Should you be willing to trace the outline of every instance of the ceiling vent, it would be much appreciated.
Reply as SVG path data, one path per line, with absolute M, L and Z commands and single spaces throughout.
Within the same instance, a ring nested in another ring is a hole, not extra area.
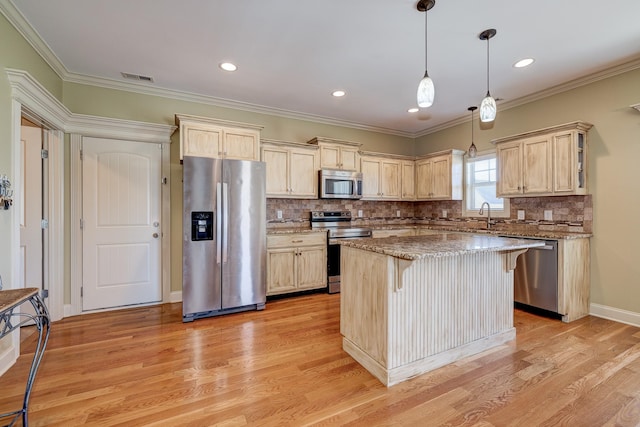
M 153 77 L 129 73 L 121 72 L 122 77 L 126 78 L 127 79 L 139 81 L 144 82 L 152 83 L 154 82 Z

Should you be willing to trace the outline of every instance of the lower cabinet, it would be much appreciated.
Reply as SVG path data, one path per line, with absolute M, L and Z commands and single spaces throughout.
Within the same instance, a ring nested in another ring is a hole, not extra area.
M 267 235 L 267 295 L 275 295 L 327 287 L 327 238 L 325 233 L 313 232 L 303 233 Z

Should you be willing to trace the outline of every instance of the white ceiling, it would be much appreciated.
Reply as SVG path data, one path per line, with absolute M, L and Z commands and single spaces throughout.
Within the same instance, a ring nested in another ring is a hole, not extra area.
M 517 0 L 438 0 L 428 14 L 428 69 L 437 89 L 434 105 L 413 115 L 406 110 L 416 105 L 416 88 L 424 72 L 424 14 L 416 10 L 416 0 L 108 0 L 2 0 L 4 14 L 16 7 L 62 64 L 62 76 L 75 79 L 89 77 L 126 82 L 119 73 L 123 72 L 152 76 L 155 83 L 142 86 L 199 96 L 209 102 L 258 111 L 272 110 L 277 114 L 300 116 L 414 137 L 468 116 L 467 107 L 479 104 L 486 91 L 486 42 L 478 40 L 478 34 L 488 28 L 497 28 L 497 34 L 490 42 L 491 94 L 504 100 L 498 103 L 499 110 L 515 104 L 520 99 L 621 64 L 640 59 L 640 0 L 540 0 L 536 2 Z M 511 65 L 523 57 L 534 57 L 536 62 L 525 69 L 515 69 Z M 217 65 L 223 61 L 233 61 L 239 68 L 234 74 L 221 71 Z M 344 98 L 333 98 L 330 93 L 337 88 L 348 92 Z

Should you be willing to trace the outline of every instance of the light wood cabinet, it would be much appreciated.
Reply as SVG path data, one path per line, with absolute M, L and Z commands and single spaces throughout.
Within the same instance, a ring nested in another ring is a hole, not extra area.
M 363 200 L 415 200 L 415 179 L 414 175 L 415 167 L 413 157 L 391 154 L 372 152 L 361 152 L 361 169 L 363 176 Z
M 592 125 L 582 122 L 575 122 L 491 141 L 496 145 L 498 175 L 496 187 L 496 192 L 499 197 L 510 197 L 564 195 L 580 195 L 587 194 L 586 183 L 586 169 L 587 155 L 586 134 Z
M 415 160 L 402 160 L 401 163 L 401 200 L 415 200 L 416 196 L 415 189 Z
M 185 156 L 192 156 L 216 158 L 223 158 L 256 161 L 260 160 L 260 126 L 181 114 L 175 114 L 175 121 L 180 133 L 180 160 Z
M 261 158 L 266 164 L 266 196 L 274 198 L 301 198 L 310 199 L 317 198 L 318 192 L 318 161 L 317 148 L 306 144 L 293 143 L 263 139 L 261 145 Z
M 327 247 L 326 234 L 317 232 L 267 235 L 267 295 L 274 295 L 327 287 Z
M 401 196 L 401 164 L 399 160 L 382 158 L 369 156 L 361 156 L 361 169 L 363 176 L 363 199 L 368 200 L 400 200 Z
M 360 172 L 360 161 L 359 148 L 362 144 L 348 141 L 344 141 L 321 137 L 315 137 L 307 143 L 319 146 L 320 156 L 320 169 L 336 169 L 356 171 Z
M 449 150 L 445 152 L 435 153 L 428 156 L 417 159 L 415 163 L 415 174 L 416 178 L 415 183 L 417 200 L 462 200 L 463 192 L 463 157 L 464 152 L 460 150 Z
M 569 322 L 588 315 L 590 307 L 590 239 L 585 238 L 581 239 L 564 239 L 558 241 L 558 311 L 562 316 L 563 322 Z

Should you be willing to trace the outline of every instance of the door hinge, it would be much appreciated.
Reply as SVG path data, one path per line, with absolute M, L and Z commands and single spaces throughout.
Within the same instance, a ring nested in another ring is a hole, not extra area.
M 41 296 L 44 300 L 44 298 L 48 298 L 49 296 L 49 291 L 48 289 L 44 289 L 42 290 L 41 291 Z
M 46 219 L 42 219 L 41 222 L 41 228 L 44 229 L 48 229 L 48 220 Z
M 79 223 L 80 226 L 81 231 L 84 227 L 84 222 L 82 218 L 80 220 L 80 225 Z
M 162 181 L 162 184 L 166 185 L 168 181 L 167 177 L 163 177 L 161 183 Z
M 79 154 L 80 158 L 80 160 L 83 160 L 83 150 L 80 150 Z
M 42 149 L 41 152 L 41 158 L 43 159 L 47 159 L 48 157 L 48 150 L 46 149 Z
M 80 296 L 83 297 L 83 287 L 81 287 L 80 292 Z

